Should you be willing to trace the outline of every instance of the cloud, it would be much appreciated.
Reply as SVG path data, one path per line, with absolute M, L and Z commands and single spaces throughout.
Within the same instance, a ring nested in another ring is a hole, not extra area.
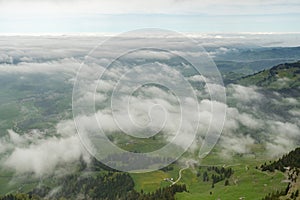
M 272 158 L 276 158 L 292 150 L 299 145 L 300 127 L 295 124 L 288 122 L 284 122 L 272 120 L 270 120 L 266 122 L 267 126 L 268 136 L 266 143 L 266 154 Z
M 242 103 L 245 103 L 258 102 L 263 99 L 263 95 L 258 92 L 257 90 L 258 88 L 254 86 L 250 87 L 246 87 L 241 85 L 231 84 L 228 87 L 228 92 L 230 97 L 232 97 L 238 101 Z
M 244 154 L 251 153 L 251 148 L 255 141 L 251 136 L 247 135 L 246 136 L 240 135 L 236 135 L 232 134 L 230 135 L 222 136 L 220 139 L 220 143 L 223 149 L 222 150 L 220 153 L 220 155 L 224 158 L 230 159 L 232 155 L 237 154 Z
M 205 77 L 201 75 L 195 75 L 190 77 L 187 79 L 193 82 L 196 82 L 205 83 L 206 81 Z
M 15 172 L 19 174 L 28 173 L 33 173 L 37 176 L 50 175 L 62 168 L 67 164 L 78 161 L 81 156 L 88 164 L 90 155 L 86 151 L 82 145 L 79 138 L 76 133 L 76 129 L 72 120 L 68 120 L 66 121 L 62 121 L 57 124 L 57 132 L 60 137 L 45 137 L 42 132 L 36 130 L 32 130 L 28 133 L 24 133 L 21 135 L 12 130 L 8 130 L 9 136 L 1 146 L 0 152 L 8 154 L 2 160 L 2 166 L 15 170 Z
M 289 138 L 281 137 L 282 136 L 277 136 L 274 140 L 273 142 L 267 142 L 266 145 L 266 152 L 269 157 L 273 158 L 277 158 L 290 151 L 294 149 L 296 145 L 294 141 Z
M 286 103 L 290 105 L 299 105 L 299 101 L 295 98 L 289 97 L 287 98 L 283 98 L 283 99 L 285 102 Z
M 271 108 L 274 101 L 274 106 L 288 107 L 298 105 L 298 100 L 294 98 L 287 98 L 277 92 L 275 96 L 269 94 L 265 94 L 260 88 L 252 86 L 247 87 L 239 85 L 230 84 L 227 88 L 228 96 L 228 100 L 230 105 L 227 109 L 227 113 L 225 125 L 220 144 L 223 149 L 221 153 L 229 158 L 232 153 L 249 153 L 251 150 L 251 144 L 258 142 L 266 147 L 265 156 L 270 156 L 274 158 L 286 153 L 296 147 L 299 143 L 300 130 L 298 121 L 293 118 L 289 118 L 289 113 L 297 117 L 297 109 L 288 110 L 280 109 L 280 114 L 283 116 L 278 116 L 273 110 L 261 108 Z M 241 148 L 241 146 L 233 143 L 247 144 L 247 148 Z M 241 127 L 247 127 L 245 129 Z M 242 135 L 247 133 L 247 135 Z
M 81 156 L 83 151 L 78 136 L 72 136 L 72 137 L 60 139 L 56 138 L 46 139 L 41 141 L 37 144 L 31 145 L 25 148 L 21 148 L 17 147 L 7 159 L 4 164 L 7 167 L 14 169 L 18 173 L 34 173 L 38 176 L 54 173 L 55 168 L 66 163 L 70 163 L 79 160 L 80 156 Z
M 128 55 L 127 58 L 130 59 L 135 59 L 137 58 L 142 59 L 140 58 L 147 60 L 145 59 L 157 60 L 155 61 L 164 60 L 168 60 L 176 55 L 173 55 L 168 52 L 160 51 L 146 50 L 140 49 L 142 50 L 137 50 L 137 52 L 133 54 Z
M 274 134 L 278 134 L 283 135 L 292 139 L 292 138 L 296 139 L 295 138 L 299 137 L 300 133 L 300 128 L 295 124 L 294 124 L 287 122 L 275 121 L 271 121 L 267 123 L 269 124 L 271 130 Z
M 292 80 L 286 77 L 282 78 L 278 78 L 274 84 L 278 87 L 281 88 L 288 87 L 289 85 L 292 81 Z
M 289 110 L 289 113 L 296 117 L 296 118 L 299 117 L 300 117 L 300 109 L 293 109 Z
M 16 65 L 14 65 L 4 64 L 0 65 L 0 73 L 15 73 L 30 74 L 35 73 L 49 74 L 53 73 L 62 72 L 66 73 L 70 75 L 74 75 L 76 71 L 79 66 L 79 64 L 77 60 L 70 58 L 72 59 L 63 59 L 59 61 L 46 62 L 40 63 L 32 63 L 22 62 Z
M 26 139 L 22 137 L 18 134 L 12 130 L 8 130 L 9 136 L 11 141 L 15 144 L 20 144 L 25 142 L 26 140 Z
M 227 117 L 225 125 L 225 131 L 235 131 L 239 129 L 241 124 L 242 125 L 245 126 L 250 129 L 255 130 L 262 128 L 264 124 L 262 120 L 263 119 L 256 118 L 252 115 L 248 113 L 242 112 L 240 112 L 237 108 L 229 107 L 227 110 Z
M 136 13 L 159 14 L 224 14 L 267 14 L 282 13 L 283 10 L 288 13 L 298 13 L 299 2 L 295 0 L 290 0 L 286 1 L 280 0 L 273 1 L 267 0 L 262 1 L 258 0 L 235 1 L 227 0 L 198 1 L 196 0 L 168 0 L 162 1 L 156 0 L 150 1 L 130 0 L 125 2 L 121 0 L 102 1 L 92 0 L 85 1 L 81 0 L 69 1 L 71 0 L 55 1 L 51 0 L 41 1 L 32 0 L 24 2 L 25 1 L 15 0 L 8 1 L 6 0 L 1 1 L 0 11 L 6 14 L 33 14 L 31 13 L 40 14 L 61 14 L 65 13 L 70 14 L 100 14 L 121 14 Z M 21 9 L 25 7 L 28 9 Z
M 115 119 L 110 110 L 110 95 L 115 88 L 119 78 L 125 75 L 130 69 L 130 60 L 125 60 L 129 63 L 106 70 L 105 78 L 99 81 L 94 95 L 94 88 L 88 87 L 98 81 L 93 80 L 84 82 L 77 101 L 78 105 L 84 105 L 95 97 L 97 109 L 95 113 L 104 131 L 108 133 L 120 132 L 120 123 L 128 132 L 135 132 L 139 126 L 146 126 L 149 122 L 153 122 L 148 130 L 164 130 L 166 141 L 171 141 L 174 137 L 179 126 L 182 125 L 183 136 L 174 141 L 179 146 L 185 147 L 193 136 L 192 132 L 195 125 L 199 125 L 198 134 L 199 141 L 192 146 L 191 151 L 197 150 L 210 124 L 212 129 L 218 127 L 211 120 L 214 113 L 217 122 L 221 122 L 224 115 L 224 108 L 228 111 L 222 137 L 219 144 L 225 154 L 230 155 L 236 153 L 243 154 L 251 152 L 251 147 L 257 140 L 257 135 L 264 136 L 261 143 L 266 145 L 266 155 L 275 156 L 286 152 L 297 145 L 297 140 L 300 131 L 297 123 L 288 122 L 275 118 L 272 110 L 267 113 L 263 110 L 258 109 L 257 105 L 264 106 L 266 97 L 261 89 L 253 86 L 247 87 L 235 84 L 227 86 L 229 100 L 228 104 L 210 100 L 206 86 L 203 91 L 196 91 L 199 97 L 199 113 L 195 101 L 191 98 L 182 98 L 186 113 L 181 122 L 179 104 L 176 93 L 151 85 L 139 88 L 131 87 L 130 83 L 121 85 L 120 91 L 132 95 L 130 101 L 125 101 L 122 94 L 116 110 L 127 111 L 117 113 L 121 122 L 117 125 Z M 17 37 L 7 37 L 0 43 L 7 47 L 16 39 L 20 44 L 24 43 L 28 45 L 24 47 L 16 46 L 0 49 L 0 70 L 1 74 L 10 73 L 19 73 L 23 75 L 30 73 L 67 73 L 71 75 L 73 82 L 80 62 L 98 40 L 104 39 L 100 37 L 54 37 L 47 36 L 43 37 L 25 37 L 21 39 Z M 39 176 L 45 174 L 54 172 L 59 168 L 67 163 L 76 162 L 83 154 L 86 158 L 90 157 L 82 147 L 80 141 L 76 136 L 76 131 L 73 120 L 64 120 L 56 125 L 57 137 L 49 137 L 39 132 L 32 134 L 32 132 L 19 134 L 8 129 L 8 136 L 0 139 L 0 153 L 6 153 L 7 157 L 4 163 L 6 167 L 13 169 L 18 173 L 34 173 Z M 155 83 L 172 83 L 178 88 L 185 89 L 178 81 L 181 74 L 176 71 L 175 66 L 164 63 L 158 63 L 160 69 L 150 73 L 141 73 L 132 80 L 150 80 Z M 87 59 L 88 71 L 82 74 L 83 77 L 92 77 L 97 79 L 94 69 L 103 72 L 106 65 L 116 56 L 114 49 L 108 49 Z M 211 52 L 227 52 L 229 47 L 224 48 L 214 47 L 223 44 L 231 44 L 239 41 L 239 35 L 224 35 L 215 42 L 217 35 L 210 35 L 213 39 L 206 44 L 213 46 Z M 205 81 L 214 93 L 221 93 L 225 88 L 219 84 L 215 84 L 210 80 L 201 75 L 194 75 L 187 78 L 192 84 Z M 95 132 L 99 130 L 97 124 L 92 119 L 90 115 L 79 115 L 81 123 L 79 127 L 88 132 Z M 290 105 L 297 105 L 298 100 L 293 98 L 285 98 L 278 94 L 279 100 Z M 155 52 L 150 55 L 162 61 L 170 60 L 170 57 Z M 132 42 L 142 45 L 142 41 L 135 38 L 128 39 L 127 43 L 118 48 L 124 48 Z M 144 58 L 148 51 L 140 51 L 129 59 Z M 300 116 L 298 109 L 289 109 L 285 111 L 296 117 Z M 177 39 L 174 43 L 165 45 L 180 49 Z M 130 108 L 130 117 L 136 123 L 127 123 L 129 118 L 127 108 Z M 197 36 L 199 41 L 205 41 L 208 36 Z M 180 54 L 184 55 L 189 46 L 184 46 Z M 99 55 L 104 55 L 105 59 L 98 58 Z M 258 35 L 254 35 L 250 40 L 254 40 Z M 159 41 L 164 43 L 164 36 Z M 123 80 L 130 80 L 129 76 Z M 34 42 L 37 38 L 40 42 Z M 137 72 L 142 69 L 136 68 Z
M 5 37 L 0 43 L 3 48 L 0 49 L 0 73 L 22 73 L 26 74 L 31 73 L 49 73 L 62 72 L 73 75 L 77 72 L 83 57 L 93 48 L 94 44 L 91 39 L 84 41 L 82 39 L 72 38 L 57 37 L 53 40 L 49 37 L 39 37 L 37 38 L 29 36 L 22 37 Z M 13 45 L 12 42 L 22 43 L 25 45 Z M 101 37 L 97 39 L 101 42 Z M 71 43 L 73 43 L 71 48 Z

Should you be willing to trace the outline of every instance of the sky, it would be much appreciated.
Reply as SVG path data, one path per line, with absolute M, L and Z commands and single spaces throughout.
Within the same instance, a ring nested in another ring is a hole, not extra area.
M 0 33 L 76 33 L 109 32 L 116 33 L 143 28 L 160 28 L 183 32 L 226 32 L 230 33 L 235 32 L 300 32 L 300 27 L 298 23 L 300 19 L 300 0 L 245 0 L 241 1 L 227 0 L 151 0 L 153 1 L 139 0 L 74 0 L 0 0 Z

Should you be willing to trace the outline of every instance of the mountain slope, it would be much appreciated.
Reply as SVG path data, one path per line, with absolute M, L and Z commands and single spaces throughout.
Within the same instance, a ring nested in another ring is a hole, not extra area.
M 261 166 L 261 170 L 264 171 L 269 171 L 274 172 L 275 170 L 279 170 L 286 173 L 286 177 L 289 179 L 285 180 L 289 183 L 285 191 L 277 192 L 268 195 L 263 199 L 266 200 L 290 200 L 288 199 L 299 200 L 300 198 L 299 194 L 300 186 L 300 175 L 299 177 L 300 169 L 300 149 L 299 147 L 294 150 L 283 156 L 281 158 L 276 161 L 272 162 L 269 164 L 265 164 Z
M 261 71 L 255 74 L 246 76 L 241 78 L 236 81 L 236 83 L 247 86 L 250 85 L 254 85 L 281 92 L 286 93 L 292 93 L 297 94 L 299 93 L 300 83 L 300 61 L 297 61 L 299 62 L 281 64 L 271 68 L 271 69 Z

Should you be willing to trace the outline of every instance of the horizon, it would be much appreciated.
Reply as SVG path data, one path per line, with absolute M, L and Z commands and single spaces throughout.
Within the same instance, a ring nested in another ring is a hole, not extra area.
M 220 47 L 225 46 L 230 44 L 232 45 L 254 47 L 272 47 L 276 48 L 287 47 L 300 47 L 300 32 L 291 32 L 287 33 L 277 32 L 233 32 L 229 33 L 215 32 L 187 32 L 169 31 L 175 33 L 179 36 L 185 37 L 194 40 L 200 44 L 206 46 L 216 45 Z M 64 33 L 60 32 L 55 32 L 24 33 L 0 33 L 3 38 L 2 42 L 5 42 L 5 38 L 20 38 L 24 37 L 33 38 L 38 37 L 46 39 L 53 38 L 78 38 L 79 41 L 85 38 L 89 38 L 89 40 L 100 40 L 97 42 L 101 42 L 103 40 L 117 36 L 122 36 L 120 35 L 128 33 L 126 32 L 73 32 L 75 33 L 67 32 Z M 141 29 L 135 34 L 126 36 L 132 37 L 143 38 L 163 38 L 166 36 L 164 32 L 163 34 L 164 29 Z M 148 34 L 154 30 L 162 31 L 162 35 L 155 35 L 155 36 Z M 145 30 L 147 33 L 141 35 Z M 213 40 L 215 44 L 210 43 Z
M 235 2 L 228 0 L 197 1 L 195 0 L 167 0 L 163 2 L 156 0 L 150 2 L 131 0 L 125 2 L 121 0 L 103 1 L 90 0 L 86 1 L 80 0 L 73 1 L 69 0 L 57 1 L 49 0 L 39 1 L 31 0 L 27 1 L 15 0 L 2 0 L 0 3 L 0 20 L 1 22 L 0 33 L 19 33 L 24 32 L 28 33 L 37 32 L 43 33 L 54 32 L 68 32 L 72 33 L 83 32 L 109 32 L 118 33 L 138 29 L 152 27 L 172 30 L 182 32 L 300 32 L 300 27 L 297 25 L 300 18 L 300 3 L 295 0 L 290 0 L 286 1 L 280 0 L 273 1 L 267 0 L 248 0 L 240 2 Z

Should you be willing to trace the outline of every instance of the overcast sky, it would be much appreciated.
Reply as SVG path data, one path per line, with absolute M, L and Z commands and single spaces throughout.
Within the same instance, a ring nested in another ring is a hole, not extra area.
M 162 28 L 185 32 L 300 32 L 300 0 L 242 0 L 240 1 L 232 0 L 137 0 L 50 0 L 0 0 L 0 33 L 48 33 L 101 32 L 121 32 L 139 28 Z

